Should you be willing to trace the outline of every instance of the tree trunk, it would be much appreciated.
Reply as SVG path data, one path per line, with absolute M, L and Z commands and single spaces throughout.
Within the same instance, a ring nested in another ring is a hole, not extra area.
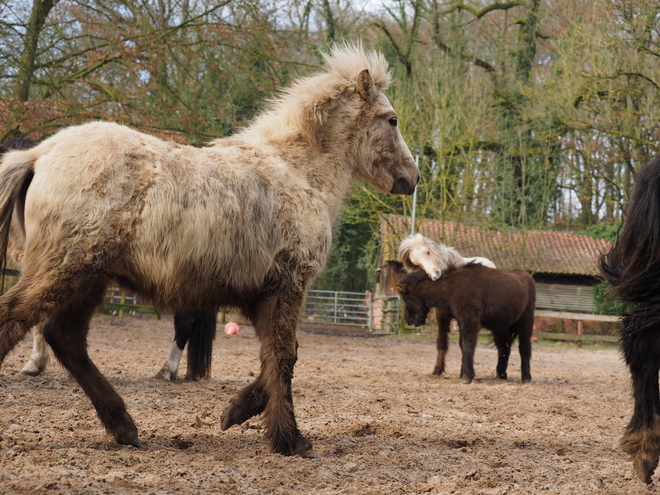
M 49 13 L 57 0 L 34 0 L 32 9 L 26 32 L 23 51 L 21 57 L 17 80 L 16 97 L 19 102 L 23 103 L 27 102 L 29 98 L 30 88 L 35 68 L 35 62 L 39 37 Z

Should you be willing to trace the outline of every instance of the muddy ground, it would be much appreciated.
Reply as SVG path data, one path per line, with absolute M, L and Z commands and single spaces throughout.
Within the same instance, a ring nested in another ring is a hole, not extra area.
M 446 377 L 431 376 L 436 354 L 432 335 L 367 337 L 348 332 L 340 335 L 299 330 L 299 358 L 293 384 L 296 413 L 300 428 L 313 443 L 319 459 L 289 458 L 269 453 L 258 418 L 222 433 L 219 418 L 227 402 L 259 372 L 258 343 L 251 328 L 242 325 L 240 335 L 219 334 L 215 342 L 212 378 L 198 382 L 166 382 L 155 379 L 173 338 L 172 319 L 100 317 L 94 318 L 89 341 L 90 355 L 123 397 L 138 426 L 144 449 L 118 445 L 104 433 L 87 398 L 60 365 L 52 362 L 44 375 L 35 378 L 20 375 L 32 342 L 25 340 L 9 355 L 0 373 L 0 429 L 0 494 L 81 493 L 199 494 L 210 493 L 251 494 L 415 494 L 423 493 L 530 494 L 656 493 L 635 478 L 631 465 L 614 447 L 632 411 L 629 377 L 616 348 L 579 348 L 558 344 L 534 343 L 531 384 L 522 385 L 517 347 L 511 358 L 508 383 L 495 379 L 496 353 L 493 344 L 481 343 L 475 356 L 477 380 L 468 386 L 459 381 L 460 351 L 452 341 Z

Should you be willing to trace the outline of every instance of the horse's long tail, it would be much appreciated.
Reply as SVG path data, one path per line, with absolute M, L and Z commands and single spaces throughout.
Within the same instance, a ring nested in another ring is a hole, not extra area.
M 636 182 L 630 204 L 626 212 L 624 225 L 616 242 L 610 252 L 602 256 L 600 260 L 601 270 L 604 277 L 612 286 L 610 294 L 622 300 L 637 304 L 632 313 L 646 327 L 660 322 L 660 156 L 650 162 L 637 174 Z
M 15 209 L 17 213 L 16 218 L 19 223 L 18 227 L 24 233 L 24 210 L 26 193 L 34 175 L 34 165 L 39 154 L 33 150 L 11 151 L 4 155 L 0 164 L 0 267 L 4 267 L 6 263 L 11 224 Z
M 211 367 L 213 342 L 216 336 L 217 320 L 217 309 L 212 310 L 196 311 L 188 345 L 187 374 L 187 379 L 192 380 L 196 380 L 209 376 Z

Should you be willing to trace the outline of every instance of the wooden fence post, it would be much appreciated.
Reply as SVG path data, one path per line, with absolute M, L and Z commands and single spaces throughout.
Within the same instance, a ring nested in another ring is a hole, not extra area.
M 577 325 L 577 330 L 578 336 L 582 336 L 583 334 L 583 322 L 582 320 L 578 320 Z M 582 340 L 580 339 L 578 339 L 577 343 L 578 347 L 582 348 Z

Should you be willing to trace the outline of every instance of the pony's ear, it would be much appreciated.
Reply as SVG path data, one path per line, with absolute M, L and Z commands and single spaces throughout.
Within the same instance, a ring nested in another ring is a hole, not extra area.
M 364 69 L 358 74 L 357 89 L 358 93 L 362 100 L 368 101 L 369 100 L 373 100 L 376 96 L 376 89 L 372 78 L 368 70 L 369 69 Z
M 395 287 L 402 295 L 405 295 L 409 293 L 409 290 L 407 285 L 405 284 L 396 284 Z

